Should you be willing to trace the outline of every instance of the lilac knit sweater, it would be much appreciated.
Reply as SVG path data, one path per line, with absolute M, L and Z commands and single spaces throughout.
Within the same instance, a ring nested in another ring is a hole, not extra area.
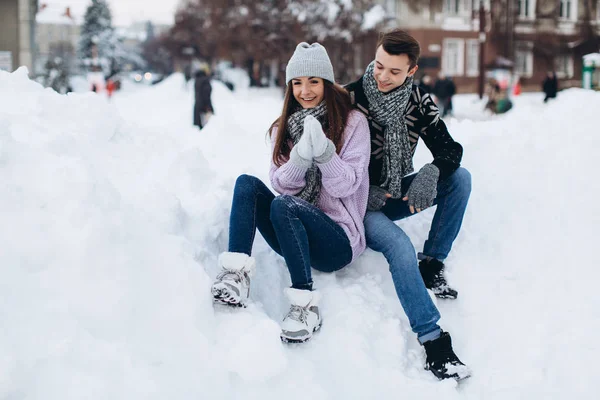
M 361 254 L 366 248 L 365 234 L 363 221 L 366 211 L 369 189 L 368 165 L 370 158 L 370 136 L 368 124 L 364 115 L 354 109 L 349 115 L 344 134 L 344 143 L 339 155 L 335 153 L 330 160 L 324 163 L 316 163 L 322 174 L 322 187 L 317 206 L 334 221 L 341 226 L 348 236 L 352 250 L 353 260 Z M 305 185 L 305 175 L 307 171 L 307 166 L 287 160 L 280 168 L 271 161 L 270 178 L 272 187 L 280 194 L 294 195 L 300 192 Z M 278 130 L 274 128 L 271 137 L 273 147 Z

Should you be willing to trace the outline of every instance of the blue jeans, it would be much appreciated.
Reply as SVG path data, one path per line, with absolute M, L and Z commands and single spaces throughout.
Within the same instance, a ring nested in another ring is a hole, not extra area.
M 259 178 L 247 175 L 240 175 L 236 181 L 230 217 L 229 240 L 229 251 L 244 253 L 250 255 L 257 228 L 266 241 L 273 250 L 284 257 L 291 276 L 292 287 L 298 289 L 312 290 L 312 282 L 311 267 L 323 272 L 331 272 L 341 269 L 352 261 L 352 251 L 349 240 L 344 230 L 321 210 L 315 206 L 294 196 L 284 195 L 276 197 Z
M 388 262 L 397 294 L 413 330 L 422 342 L 439 336 L 440 329 L 437 324 L 440 315 L 427 292 L 418 267 L 414 246 L 402 229 L 393 222 L 411 216 L 407 202 L 400 199 L 389 199 L 380 211 L 368 211 L 364 219 L 367 244 L 371 249 L 383 253 Z M 451 175 L 437 184 L 437 196 L 434 202 L 437 206 L 427 241 L 424 243 L 423 255 L 442 260 L 446 258 L 460 229 L 471 190 L 471 175 L 465 168 L 459 168 Z M 403 192 L 407 190 L 416 174 L 404 177 L 401 184 Z

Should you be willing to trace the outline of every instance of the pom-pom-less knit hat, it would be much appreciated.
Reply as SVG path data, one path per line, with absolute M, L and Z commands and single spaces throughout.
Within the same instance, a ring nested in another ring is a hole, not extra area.
M 305 76 L 308 77 L 318 77 L 334 83 L 334 73 L 332 65 L 326 50 L 321 44 L 317 43 L 310 44 L 303 42 L 297 46 L 295 51 L 288 63 L 286 69 L 286 84 L 288 84 L 292 79 Z

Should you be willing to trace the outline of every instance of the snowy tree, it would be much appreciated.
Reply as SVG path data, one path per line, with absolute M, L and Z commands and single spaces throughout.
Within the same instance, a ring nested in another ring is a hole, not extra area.
M 163 34 L 143 42 L 143 47 L 142 56 L 150 69 L 163 74 L 169 74 L 173 72 L 173 62 L 172 57 L 167 46 L 168 40 L 168 35 Z
M 114 51 L 114 30 L 112 24 L 112 16 L 106 0 L 92 0 L 92 4 L 87 9 L 84 18 L 84 22 L 81 31 L 79 43 L 79 55 L 81 59 L 92 58 L 92 46 L 96 45 L 100 57 L 110 58 Z
M 369 34 L 373 34 L 383 27 L 386 21 L 386 12 L 376 0 L 186 0 L 180 7 L 176 15 L 176 22 L 171 31 L 170 42 L 167 46 L 174 58 L 185 58 L 184 54 L 193 52 L 195 56 L 210 61 L 220 58 L 229 57 L 232 61 L 243 62 L 252 74 L 256 75 L 258 70 L 270 69 L 271 73 L 276 65 L 284 63 L 289 59 L 297 43 L 301 41 L 320 41 L 330 50 L 339 55 L 336 59 L 335 68 L 343 74 L 352 64 L 352 44 Z M 278 67 L 281 73 L 282 66 Z
M 45 63 L 44 84 L 45 87 L 50 87 L 59 93 L 64 94 L 70 91 L 68 67 L 62 58 L 58 57 L 52 57 Z
M 81 60 L 88 70 L 90 66 L 102 66 L 103 73 L 107 76 L 112 75 L 120 71 L 123 65 L 129 64 L 141 69 L 145 64 L 139 53 L 125 50 L 112 25 L 112 16 L 106 0 L 92 0 L 92 2 L 86 11 L 80 37 L 78 53 Z

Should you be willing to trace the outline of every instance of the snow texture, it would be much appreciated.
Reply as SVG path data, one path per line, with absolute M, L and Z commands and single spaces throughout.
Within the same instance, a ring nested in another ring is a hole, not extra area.
M 365 31 L 375 28 L 376 26 L 384 21 L 387 13 L 385 9 L 381 5 L 376 5 L 369 10 L 364 14 L 364 18 L 361 29 Z
M 228 220 L 235 177 L 246 172 L 267 181 L 270 154 L 266 131 L 281 109 L 280 91 L 252 88 L 234 92 L 213 81 L 214 115 L 202 132 L 192 126 L 193 93 L 178 74 L 153 87 L 126 84 L 109 102 L 103 94 L 83 93 L 60 95 L 29 80 L 23 68 L 11 74 L 0 71 L 0 269 L 0 398 L 9 399 L 298 399 L 442 398 L 447 399 L 594 399 L 597 395 L 595 368 L 599 351 L 595 328 L 600 327 L 600 296 L 586 285 L 600 277 L 591 251 L 596 245 L 600 214 L 596 156 L 600 148 L 596 125 L 600 93 L 575 89 L 560 92 L 556 100 L 543 105 L 541 93 L 519 96 L 509 114 L 491 117 L 482 113 L 483 103 L 469 95 L 455 97 L 456 118 L 447 119 L 450 131 L 465 147 L 464 165 L 473 175 L 473 192 L 461 233 L 447 262 L 448 279 L 461 293 L 456 301 L 436 301 L 443 316 L 441 326 L 452 333 L 456 354 L 473 369 L 473 377 L 459 385 L 452 380 L 439 382 L 423 368 L 424 355 L 397 300 L 384 257 L 371 251 L 337 274 L 314 273 L 315 285 L 322 293 L 323 329 L 306 345 L 283 345 L 279 339 L 279 323 L 288 307 L 282 291 L 290 282 L 284 263 L 257 234 L 254 250 L 257 266 L 248 309 L 214 310 L 208 289 L 217 272 L 216 256 L 227 248 Z M 433 210 L 428 210 L 399 223 L 420 250 L 426 237 Z M 416 168 L 432 159 L 422 143 L 417 150 Z

